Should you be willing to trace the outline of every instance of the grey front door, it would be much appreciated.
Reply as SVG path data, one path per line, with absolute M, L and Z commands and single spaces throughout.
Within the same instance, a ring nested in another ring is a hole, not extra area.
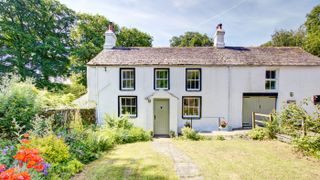
M 167 99 L 155 99 L 154 102 L 154 134 L 157 135 L 168 135 L 169 133 L 169 100 Z

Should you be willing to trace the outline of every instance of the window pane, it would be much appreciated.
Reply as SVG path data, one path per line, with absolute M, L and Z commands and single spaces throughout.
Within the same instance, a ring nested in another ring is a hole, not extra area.
M 276 87 L 276 82 L 275 81 L 271 81 L 270 84 L 270 89 L 275 89 Z
M 265 89 L 270 89 L 270 81 L 266 81 L 265 84 Z
M 187 89 L 192 90 L 199 90 L 200 88 L 200 70 L 187 70 L 187 78 L 186 76 L 187 80 L 186 81 L 187 85 Z
M 271 71 L 271 79 L 275 79 L 276 77 L 276 71 Z
M 266 76 L 265 77 L 266 79 L 270 79 L 270 71 L 266 71 Z
M 190 116 L 191 117 L 200 117 L 200 100 L 199 98 L 195 98 L 187 97 L 183 99 L 183 116 L 186 117 Z

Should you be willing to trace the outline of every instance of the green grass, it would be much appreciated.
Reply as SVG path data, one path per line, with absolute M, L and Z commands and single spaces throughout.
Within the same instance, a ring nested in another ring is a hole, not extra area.
M 138 179 L 177 179 L 174 169 L 173 162 L 165 156 L 160 154 L 152 149 L 152 145 L 151 142 L 141 142 L 139 143 L 129 144 L 117 146 L 114 150 L 108 152 L 102 157 L 98 160 L 90 164 L 86 167 L 85 171 L 74 178 L 75 179 Z
M 211 140 L 209 141 L 174 141 L 175 145 L 191 157 L 193 160 L 199 167 L 206 179 L 320 179 L 320 161 L 313 159 L 308 159 L 298 154 L 294 153 L 291 146 L 277 141 L 258 141 L 236 140 L 227 140 L 225 141 Z

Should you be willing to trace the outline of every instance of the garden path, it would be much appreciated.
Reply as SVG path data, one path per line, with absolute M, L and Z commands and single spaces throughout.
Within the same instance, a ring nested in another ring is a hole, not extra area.
M 175 169 L 179 179 L 186 180 L 186 179 L 191 180 L 202 180 L 204 179 L 199 170 L 199 169 L 196 164 L 193 163 L 192 159 L 183 152 L 180 150 L 171 142 L 173 140 L 166 138 L 155 138 L 153 142 L 152 143 L 155 150 L 169 157 L 174 163 Z

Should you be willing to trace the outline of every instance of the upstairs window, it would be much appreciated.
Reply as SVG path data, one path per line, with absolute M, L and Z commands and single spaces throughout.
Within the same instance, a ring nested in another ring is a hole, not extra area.
M 160 69 L 155 69 L 154 72 L 154 89 L 159 90 L 159 89 L 168 90 L 170 86 L 169 77 L 169 69 L 165 68 L 160 68 L 162 69 L 158 68 Z
M 265 89 L 268 90 L 275 90 L 276 88 L 276 70 L 267 70 L 265 74 Z
M 182 108 L 183 118 L 201 118 L 201 97 L 183 97 L 183 103 Z
M 128 115 L 130 116 L 128 117 L 133 117 L 133 118 L 137 117 L 137 97 L 135 96 L 119 96 L 118 102 L 119 106 L 119 116 Z
M 186 69 L 186 91 L 201 91 L 201 69 Z
M 120 71 L 120 90 L 125 90 L 130 91 L 135 90 L 135 69 L 133 68 L 121 68 Z

